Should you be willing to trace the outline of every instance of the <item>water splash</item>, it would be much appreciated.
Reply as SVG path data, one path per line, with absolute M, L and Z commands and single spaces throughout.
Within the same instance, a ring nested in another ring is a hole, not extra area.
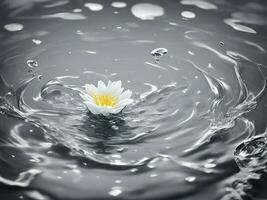
M 20 173 L 17 179 L 13 180 L 10 180 L 6 178 L 2 177 L 0 177 L 0 182 L 6 185 L 13 186 L 21 187 L 25 187 L 29 186 L 31 182 L 35 177 L 37 175 L 41 173 L 41 171 L 37 169 L 30 169 L 30 170 L 23 172 Z
M 33 68 L 39 67 L 38 66 L 38 62 L 34 60 L 30 60 L 32 59 L 28 60 L 27 59 L 27 63 L 28 67 Z
M 161 57 L 167 54 L 168 50 L 165 48 L 157 48 L 151 51 L 151 55 L 154 57 L 155 61 L 155 63 L 159 63 Z

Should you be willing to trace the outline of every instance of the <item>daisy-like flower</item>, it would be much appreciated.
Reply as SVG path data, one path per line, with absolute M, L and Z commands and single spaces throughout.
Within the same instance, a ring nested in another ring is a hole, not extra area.
M 80 93 L 80 95 L 84 101 L 84 103 L 90 111 L 92 113 L 96 115 L 99 114 L 106 116 L 110 114 L 116 114 L 120 112 L 124 107 L 133 102 L 133 99 L 130 98 L 132 94 L 131 90 L 127 90 L 123 92 L 124 88 L 121 87 L 121 81 L 110 82 L 109 80 L 107 85 L 105 85 L 103 81 L 98 81 L 98 84 L 96 88 L 96 86 L 91 84 L 87 84 L 83 87 L 85 87 L 85 92 Z

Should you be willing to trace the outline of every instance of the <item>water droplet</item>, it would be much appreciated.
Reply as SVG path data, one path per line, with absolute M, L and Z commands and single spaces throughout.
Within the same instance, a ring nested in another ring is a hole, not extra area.
M 160 59 L 163 55 L 167 54 L 168 50 L 165 48 L 157 48 L 153 50 L 152 49 L 151 54 L 154 58 L 156 63 L 158 63 Z
M 94 51 L 90 51 L 86 50 L 86 53 L 91 54 L 95 54 L 98 53 Z
M 22 24 L 14 23 L 10 23 L 12 24 L 8 24 L 3 27 L 8 31 L 14 32 L 17 31 L 21 31 L 23 29 L 23 25 Z
M 81 35 L 85 35 L 85 33 L 80 30 L 78 30 L 77 29 L 76 34 Z
M 152 173 L 154 174 L 150 174 L 150 177 L 153 178 L 158 176 L 158 174 Z
M 114 126 L 113 124 L 112 129 L 117 130 L 119 129 L 119 127 L 115 125 Z
M 136 17 L 143 20 L 153 20 L 157 17 L 163 16 L 164 14 L 164 9 L 160 6 L 155 4 L 145 3 L 139 3 L 135 5 L 131 8 L 131 10 L 132 14 Z
M 206 168 L 212 168 L 216 167 L 216 164 L 214 163 L 207 163 L 203 166 Z
M 112 2 L 111 5 L 112 7 L 117 8 L 123 8 L 127 6 L 128 5 L 124 2 Z
M 30 68 L 34 68 L 38 67 L 38 65 L 37 61 L 33 60 L 27 60 L 27 64 Z
M 40 81 L 43 77 L 43 75 L 39 75 L 38 78 Z
M 117 154 L 113 154 L 112 156 L 111 154 L 111 157 L 116 158 L 121 158 L 121 155 Z
M 76 13 L 82 12 L 82 9 L 76 8 L 78 9 L 73 9 L 73 12 Z
M 92 11 L 99 11 L 103 9 L 103 5 L 102 5 L 98 3 L 86 3 L 85 2 L 84 7 L 86 7 Z
M 124 152 L 125 150 L 125 148 L 119 148 L 115 151 L 120 152 Z
M 42 43 L 42 41 L 37 39 L 32 39 L 32 42 L 38 45 Z
M 189 176 L 184 179 L 188 182 L 193 182 L 197 179 L 196 178 L 195 176 Z
M 224 44 L 224 42 L 220 41 L 220 45 L 223 46 Z
M 192 19 L 196 17 L 196 14 L 190 11 L 183 11 L 181 14 L 181 16 L 187 19 Z
M 117 196 L 121 194 L 122 192 L 121 187 L 113 187 L 112 187 L 110 192 L 109 190 L 109 195 L 113 196 Z
M 191 51 L 188 51 L 188 54 L 193 55 L 194 55 L 196 54 Z
M 134 173 L 135 172 L 139 170 L 136 168 L 132 168 L 134 169 L 129 170 Z

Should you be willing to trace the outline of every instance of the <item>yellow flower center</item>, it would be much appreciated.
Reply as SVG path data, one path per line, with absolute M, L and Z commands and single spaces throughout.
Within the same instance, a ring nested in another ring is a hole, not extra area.
M 95 104 L 99 106 L 114 107 L 118 104 L 118 98 L 108 94 L 104 95 L 93 95 L 93 97 Z

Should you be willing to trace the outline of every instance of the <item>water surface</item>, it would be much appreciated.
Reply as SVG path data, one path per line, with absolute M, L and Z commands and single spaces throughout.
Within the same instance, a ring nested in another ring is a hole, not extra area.
M 55 1 L 43 0 L 5 0 L 0 3 L 0 20 L 1 24 L 0 39 L 0 149 L 0 199 L 74 200 L 91 199 L 198 200 L 228 200 L 245 199 L 262 200 L 267 199 L 266 187 L 267 183 L 266 172 L 267 141 L 266 132 L 266 63 L 267 6 L 265 1 L 232 1 L 228 0 L 204 1 L 187 0 L 177 1 L 111 1 L 59 0 Z M 107 117 L 91 115 L 78 94 L 84 84 L 96 84 L 99 80 L 108 81 L 122 80 L 123 87 L 133 91 L 134 103 L 123 110 L 121 114 Z

